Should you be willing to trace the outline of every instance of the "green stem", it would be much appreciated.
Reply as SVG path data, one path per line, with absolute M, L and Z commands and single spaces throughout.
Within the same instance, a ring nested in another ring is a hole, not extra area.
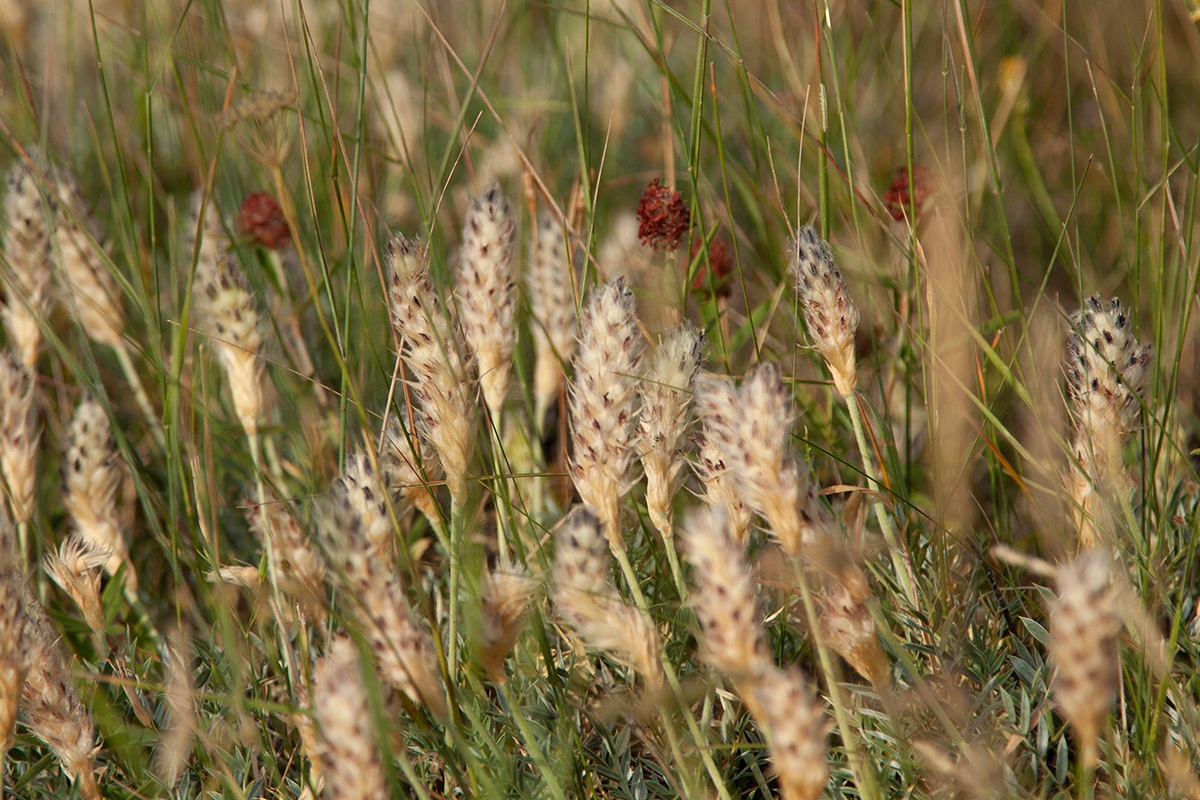
M 113 348 L 126 378 L 133 392 L 135 400 L 145 419 L 149 430 L 159 447 L 165 451 L 165 440 L 163 432 L 161 419 L 156 416 L 140 378 L 133 364 L 127 348 L 123 342 Z
M 457 667 L 459 598 L 461 575 L 462 542 L 465 529 L 465 511 L 461 498 L 451 497 L 451 508 L 449 544 L 449 623 L 446 643 L 448 671 L 448 678 L 453 681 L 457 673 Z
M 866 443 L 856 392 L 849 397 L 845 398 L 862 463 L 863 473 L 873 494 L 872 504 L 878 524 L 887 544 L 899 583 L 908 601 L 914 610 L 921 608 L 916 591 L 913 571 L 900 546 L 896 532 L 880 498 L 881 487 L 874 475 L 871 456 Z

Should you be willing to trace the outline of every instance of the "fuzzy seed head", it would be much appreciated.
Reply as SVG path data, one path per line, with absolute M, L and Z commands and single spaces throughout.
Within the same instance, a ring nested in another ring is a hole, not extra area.
M 36 462 L 40 431 L 36 428 L 33 404 L 34 398 L 34 375 L 15 354 L 7 350 L 0 353 L 0 466 L 7 496 L 17 522 L 28 521 L 32 512 L 36 486 Z
M 397 235 L 388 243 L 388 275 L 393 327 L 403 343 L 402 355 L 413 377 L 413 389 L 419 403 L 418 428 L 436 451 L 444 469 L 452 498 L 465 498 L 468 464 L 474 447 L 475 423 L 471 389 L 462 346 L 456 327 L 446 313 L 429 277 L 427 250 L 420 242 Z
M 692 562 L 695 587 L 689 598 L 700 625 L 701 656 L 705 662 L 736 683 L 746 679 L 770 664 L 760 625 L 761 619 L 757 606 L 754 579 L 746 562 L 744 548 L 735 537 L 725 508 L 718 506 L 693 510 L 684 521 L 682 540 L 687 559 Z
M 730 470 L 734 454 L 738 452 L 733 422 L 738 417 L 737 394 L 731 382 L 702 374 L 696 378 L 694 385 L 696 416 L 700 424 L 695 435 L 696 455 L 693 467 L 705 490 L 702 498 L 710 507 L 722 507 L 728 515 L 730 529 L 735 540 L 743 542 L 751 524 L 752 511 L 738 491 L 735 479 Z
M 59 270 L 58 275 L 65 295 L 69 297 L 82 327 L 89 337 L 98 343 L 112 347 L 121 346 L 125 318 L 122 293 L 112 272 L 113 267 L 107 255 L 105 241 L 89 205 L 80 193 L 77 182 L 70 174 L 60 171 L 57 175 L 57 189 L 59 196 L 59 212 L 54 233 L 54 253 Z
M 211 339 L 226 373 L 236 413 L 247 435 L 255 435 L 263 409 L 263 381 L 264 362 L 261 356 L 263 341 L 260 316 L 244 273 L 237 265 L 231 253 L 221 252 L 213 262 L 203 258 L 198 264 L 195 277 L 196 323 L 199 330 Z
M 371 726 L 371 710 L 354 643 L 344 635 L 331 640 L 327 653 L 315 666 L 313 692 L 314 714 L 319 730 L 319 760 L 325 780 L 324 796 L 333 800 L 382 800 L 389 796 L 385 784 L 381 760 Z
M 857 596 L 842 584 L 831 580 L 818 601 L 819 619 L 822 635 L 840 656 L 861 675 L 877 686 L 888 685 L 890 666 L 878 638 L 875 622 L 866 605 L 867 596 Z
M 15 721 L 26 674 L 31 665 L 30 639 L 27 635 L 27 619 L 24 607 L 25 581 L 18 566 L 22 561 L 15 527 L 6 509 L 0 503 L 0 760 L 12 745 Z
M 110 560 L 111 552 L 91 541 L 85 539 L 79 534 L 74 534 L 63 542 L 57 550 L 50 553 L 44 558 L 44 567 L 48 575 L 67 593 L 83 612 L 87 623 L 93 631 L 102 631 L 104 627 L 104 612 L 100 596 L 101 582 L 100 569 Z
M 577 507 L 563 522 L 557 531 L 553 598 L 561 620 L 575 630 L 589 649 L 606 653 L 640 673 L 649 690 L 658 690 L 663 682 L 658 632 L 639 610 L 622 602 L 608 575 L 609 552 L 600 518 L 588 508 Z
M 1139 396 L 1152 370 L 1153 352 L 1150 344 L 1139 344 L 1131 328 L 1129 316 L 1116 297 L 1104 303 L 1095 294 L 1085 301 L 1083 309 L 1071 318 L 1072 331 L 1069 336 L 1066 375 L 1074 412 L 1079 426 L 1101 439 L 1112 438 L 1118 448 L 1124 442 L 1135 422 L 1140 404 Z
M 807 329 L 815 347 L 826 361 L 832 375 L 836 389 L 842 397 L 849 397 L 856 385 L 856 362 L 854 342 L 860 315 L 847 291 L 844 279 L 835 263 L 830 247 L 810 225 L 799 230 L 793 244 L 794 250 L 790 270 L 805 319 Z
M 639 392 L 641 357 L 644 344 L 634 313 L 635 300 L 632 292 L 622 279 L 618 278 L 595 293 L 585 316 L 580 347 L 575 363 L 575 377 L 570 398 L 570 419 L 573 450 L 570 467 L 571 476 L 583 502 L 597 510 L 610 541 L 615 543 L 619 536 L 619 510 L 622 499 L 635 482 L 632 467 L 641 402 Z
M 524 278 L 531 309 L 531 329 L 535 345 L 536 363 L 534 375 L 534 395 L 537 408 L 539 428 L 544 423 L 546 411 L 554 404 L 562 388 L 563 366 L 573 358 L 577 345 L 577 317 L 574 296 L 575 277 L 562 227 L 549 216 L 542 216 L 538 227 L 535 256 Z
M 7 300 L 0 313 L 11 344 L 25 367 L 32 368 L 36 362 L 42 339 L 40 322 L 44 323 L 49 312 L 50 298 L 47 290 L 51 274 L 51 242 L 55 202 L 44 194 L 38 175 L 20 158 L 10 169 L 6 177 L 6 192 L 2 227 L 4 242 L 0 273 Z M 35 167 L 42 168 L 40 154 L 31 148 L 29 152 Z
M 1071 723 L 1084 760 L 1094 765 L 1098 755 L 1098 741 L 1106 718 L 1115 703 L 1120 677 L 1119 636 L 1122 624 L 1114 605 L 1109 556 L 1099 551 L 1088 551 L 1069 564 L 1059 568 L 1057 583 L 1057 599 L 1050 610 L 1049 627 L 1051 638 L 1050 655 L 1057 668 L 1053 686 L 1056 701 Z
M 532 596 L 536 586 L 535 582 L 518 570 L 509 568 L 487 573 L 484 577 L 481 591 L 482 613 L 482 628 L 480 636 L 481 659 L 489 678 L 499 685 L 507 680 L 504 669 L 504 660 L 515 644 L 529 614 Z
M 516 338 L 514 319 L 514 281 L 512 264 L 516 227 L 512 206 L 494 181 L 485 190 L 484 194 L 473 201 L 468 212 L 463 233 L 463 253 L 458 278 L 459 310 L 464 336 L 477 361 L 477 370 L 484 399 L 493 416 L 498 415 L 507 392 Z
M 436 454 L 428 442 L 408 431 L 402 420 L 393 419 L 384 433 L 379 463 L 386 489 L 399 499 L 396 512 L 402 516 L 415 507 L 433 524 L 441 524 L 434 484 L 444 478 Z
M 104 569 L 112 575 L 121 565 L 129 562 L 128 547 L 123 534 L 117 508 L 116 495 L 122 476 L 119 458 L 114 448 L 109 419 L 104 407 L 88 395 L 81 402 L 72 420 L 65 465 L 66 496 L 64 501 L 80 537 L 98 550 L 108 554 Z M 136 588 L 136 578 L 130 565 L 125 579 L 131 588 Z
M 639 422 L 638 450 L 647 479 L 647 510 L 653 523 L 664 537 L 672 536 L 671 508 L 679 483 L 679 474 L 685 462 L 684 450 L 691 421 L 693 395 L 692 386 L 702 362 L 705 339 L 703 333 L 689 324 L 685 324 L 671 331 L 654 353 L 641 387 L 642 399 L 642 412 Z
M 830 727 L 825 710 L 800 672 L 794 668 L 784 671 L 772 665 L 760 675 L 749 692 L 754 698 L 748 703 L 765 730 L 782 800 L 815 800 L 821 796 L 828 781 L 827 757 L 828 753 L 827 737 Z
M 297 601 L 312 618 L 324 620 L 324 587 L 327 571 L 324 559 L 298 520 L 285 505 L 267 494 L 264 503 L 247 502 L 245 513 L 250 526 L 264 541 L 270 537 L 273 562 L 272 567 L 282 590 Z

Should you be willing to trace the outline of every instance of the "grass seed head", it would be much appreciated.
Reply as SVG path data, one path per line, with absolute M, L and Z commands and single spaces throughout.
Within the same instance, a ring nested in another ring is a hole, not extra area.
M 546 411 L 556 402 L 562 387 L 563 365 L 573 358 L 577 345 L 577 316 L 574 295 L 576 280 L 562 227 L 551 216 L 542 216 L 538 227 L 536 253 L 525 276 L 525 284 L 530 303 L 531 326 L 535 347 L 536 362 L 533 384 L 539 427 L 544 424 Z
M 705 340 L 703 333 L 688 323 L 672 330 L 652 355 L 645 379 L 642 383 L 642 412 L 639 422 L 638 450 L 647 479 L 647 510 L 652 522 L 664 537 L 672 536 L 671 508 L 679 483 L 679 474 L 685 462 L 684 451 L 692 418 L 693 384 L 702 362 Z
M 33 404 L 34 396 L 34 375 L 13 352 L 6 350 L 0 353 L 0 472 L 2 472 L 7 496 L 17 522 L 28 521 L 32 513 L 36 487 L 36 464 L 40 430 L 36 428 Z
M 9 340 L 25 366 L 32 369 L 36 363 L 42 340 L 41 325 L 45 323 L 50 306 L 48 288 L 51 275 L 51 241 L 56 203 L 44 193 L 39 177 L 21 158 L 10 169 L 5 179 L 4 223 L 0 227 L 4 232 L 2 283 L 5 289 L 6 301 L 0 312 Z M 35 167 L 41 170 L 44 166 L 40 154 L 31 147 L 28 152 Z
M 125 321 L 123 297 L 106 252 L 105 240 L 86 200 L 81 196 L 77 182 L 71 174 L 61 170 L 57 173 L 58 213 L 54 234 L 54 253 L 63 290 L 70 299 L 81 326 L 90 338 L 103 345 L 120 348 Z
M 458 285 L 459 310 L 464 336 L 477 361 L 479 379 L 485 402 L 494 417 L 499 414 L 507 392 L 516 340 L 513 265 L 516 223 L 511 204 L 494 181 L 472 202 L 465 221 Z
M 570 400 L 570 415 L 573 450 L 570 467 L 571 476 L 583 502 L 596 510 L 611 541 L 616 542 L 620 534 L 619 514 L 621 501 L 634 483 L 633 464 L 641 400 L 638 390 L 644 341 L 634 313 L 635 302 L 633 294 L 622 278 L 618 278 L 595 292 L 585 316 L 580 347 L 575 362 L 575 375 Z
M 85 539 L 78 533 L 63 541 L 58 549 L 49 553 L 44 560 L 44 566 L 47 573 L 72 599 L 81 609 L 90 628 L 97 632 L 104 630 L 104 612 L 100 595 L 101 583 L 100 570 L 109 560 L 111 552 L 92 541 Z
M 1050 654 L 1057 669 L 1053 685 L 1055 698 L 1074 730 L 1085 764 L 1095 765 L 1098 756 L 1098 741 L 1105 721 L 1115 702 L 1120 680 L 1119 636 L 1122 625 L 1114 606 L 1111 582 L 1111 565 L 1107 554 L 1097 551 L 1089 551 L 1058 569 L 1057 596 L 1049 614 Z
M 844 279 L 834 260 L 830 247 L 810 225 L 799 229 L 793 245 L 794 250 L 790 270 L 805 319 L 807 329 L 816 349 L 826 361 L 832 375 L 836 389 L 842 397 L 848 398 L 856 386 L 856 360 L 854 343 L 860 316 L 847 291 Z
M 536 583 L 517 569 L 509 568 L 485 573 L 481 590 L 482 616 L 482 628 L 480 636 L 481 659 L 488 676 L 494 683 L 500 684 L 507 680 L 504 669 L 504 661 L 515 644 L 529 614 L 531 601 Z
M 237 265 L 231 252 L 220 252 L 215 260 L 201 259 L 196 269 L 196 324 L 199 330 L 211 338 L 227 375 L 236 413 L 247 435 L 255 435 L 264 409 L 264 400 L 262 383 L 265 363 L 261 355 L 263 340 L 261 319 L 251 290 L 244 274 Z
M 696 455 L 693 467 L 704 488 L 702 499 L 711 506 L 724 508 L 728 514 L 730 528 L 736 541 L 744 541 L 751 523 L 752 511 L 738 490 L 731 466 L 740 447 L 733 427 L 738 415 L 737 392 L 730 380 L 702 375 L 696 378 L 694 385 L 694 402 L 699 425 L 695 435 Z
M 382 800 L 388 797 L 381 760 L 372 729 L 372 714 L 355 647 L 349 637 L 339 636 L 332 640 L 325 655 L 315 666 L 312 698 L 314 714 L 319 730 L 319 759 L 324 781 L 324 796 L 333 800 Z
M 404 361 L 413 374 L 413 389 L 419 402 L 418 428 L 436 451 L 444 469 L 452 498 L 460 501 L 465 497 L 468 465 L 474 447 L 475 413 L 463 349 L 456 326 L 446 312 L 430 280 L 427 250 L 421 242 L 398 235 L 388 243 L 388 276 L 393 328 L 402 342 Z

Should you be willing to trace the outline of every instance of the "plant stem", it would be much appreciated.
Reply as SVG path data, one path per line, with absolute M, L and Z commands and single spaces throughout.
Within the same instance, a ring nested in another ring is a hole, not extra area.
M 127 348 L 123 342 L 113 348 L 126 378 L 133 392 L 135 400 L 145 419 L 149 430 L 159 447 L 165 450 L 165 442 L 161 420 L 155 414 L 140 378 L 133 364 Z

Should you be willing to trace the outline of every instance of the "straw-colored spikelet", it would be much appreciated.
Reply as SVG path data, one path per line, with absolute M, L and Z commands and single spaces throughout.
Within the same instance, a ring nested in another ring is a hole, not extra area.
M 597 511 L 612 547 L 620 547 L 620 504 L 634 482 L 633 464 L 641 399 L 638 392 L 644 338 L 637 326 L 634 295 L 623 280 L 619 278 L 596 291 L 586 312 L 570 398 L 572 450 L 570 474 L 582 501 Z
M 424 705 L 440 717 L 446 713 L 446 705 L 432 641 L 422 621 L 417 619 L 406 598 L 404 586 L 394 567 L 392 529 L 381 482 L 365 454 L 357 453 L 348 457 L 345 473 L 331 485 L 328 506 L 322 510 L 322 531 L 326 538 L 326 545 L 339 570 L 345 591 L 379 665 L 381 675 L 389 684 L 403 692 L 415 703 Z
M 1096 295 L 1087 299 L 1082 310 L 1072 317 L 1065 368 L 1076 428 L 1072 446 L 1074 460 L 1066 479 L 1082 546 L 1091 547 L 1095 540 L 1096 490 L 1115 492 L 1123 491 L 1119 484 L 1123 469 L 1120 451 L 1136 421 L 1141 401 L 1139 396 L 1149 376 L 1153 356 L 1150 344 L 1139 344 L 1129 327 L 1129 318 L 1117 298 L 1104 303 Z
M 694 590 L 688 599 L 699 621 L 701 657 L 705 662 L 736 683 L 750 681 L 770 664 L 760 625 L 760 617 L 755 596 L 755 583 L 745 559 L 745 550 L 732 531 L 727 511 L 722 506 L 709 506 L 692 511 L 684 520 L 682 538 L 687 557 L 694 567 Z
M 0 765 L 13 740 L 13 733 L 21 692 L 31 660 L 31 642 L 26 632 L 28 625 L 24 606 L 25 582 L 18 565 L 22 562 L 15 527 L 6 509 L 0 503 Z M 0 781 L 4 771 L 0 768 Z
M 455 325 L 445 311 L 430 281 L 427 250 L 420 242 L 397 235 L 388 244 L 389 290 L 393 326 L 402 342 L 404 360 L 412 374 L 414 391 L 419 401 L 418 428 L 434 448 L 442 464 L 452 498 L 459 503 L 465 498 L 468 464 L 474 447 L 475 421 L 472 393 L 462 347 Z
M 324 620 L 324 587 L 326 576 L 326 565 L 324 559 L 307 533 L 287 507 L 268 494 L 262 504 L 246 503 L 246 516 L 252 530 L 265 540 L 269 535 L 271 544 L 270 551 L 274 561 L 272 566 L 281 589 L 301 604 L 306 613 L 318 620 Z
M 715 379 L 697 379 L 697 416 L 704 422 L 707 435 L 721 442 L 725 466 L 738 496 L 764 517 L 786 552 L 794 556 L 815 539 L 809 506 L 810 495 L 807 469 L 791 452 L 792 415 L 789 408 L 791 399 L 777 363 L 763 363 L 748 376 L 732 401 L 728 391 L 720 388 Z
M 647 480 L 646 500 L 647 510 L 652 522 L 664 537 L 672 536 L 672 503 L 679 486 L 679 473 L 686 462 L 683 453 L 690 425 L 693 396 L 692 387 L 703 358 L 704 334 L 689 324 L 684 324 L 671 331 L 652 356 L 642 387 L 642 409 L 638 449 Z
M 256 435 L 264 404 L 262 382 L 265 363 L 260 354 L 263 344 L 260 316 L 245 276 L 230 253 L 221 253 L 214 261 L 206 258 L 198 262 L 195 277 L 195 320 L 197 329 L 211 339 L 226 373 L 236 413 L 247 436 Z
M 47 291 L 51 274 L 50 262 L 54 201 L 44 195 L 37 176 L 22 159 L 11 167 L 6 179 L 7 190 L 4 211 L 4 268 L 1 273 L 7 301 L 0 312 L 11 344 L 26 367 L 32 369 L 37 360 L 42 338 L 40 325 L 45 322 L 49 309 L 49 295 Z M 31 149 L 29 153 L 35 167 L 42 167 L 37 153 Z
M 75 534 L 64 540 L 57 550 L 50 553 L 44 558 L 44 568 L 48 575 L 67 593 L 83 612 L 86 622 L 93 631 L 99 632 L 104 629 L 104 612 L 100 597 L 101 583 L 100 569 L 107 564 L 112 552 L 79 534 Z
M 193 666 L 187 638 L 177 631 L 172 635 L 167 650 L 167 681 L 164 701 L 167 712 L 167 723 L 155 751 L 154 762 L 156 773 L 166 786 L 173 787 L 179 780 L 190 757 L 193 742 L 198 726 L 198 717 L 196 709 L 196 691 L 193 679 Z
M 323 796 L 332 800 L 381 800 L 389 796 L 385 785 L 381 759 L 372 730 L 370 706 L 355 647 L 351 640 L 343 636 L 332 639 L 326 655 L 316 664 L 312 697 L 316 721 L 319 728 L 319 761 L 324 780 Z
M 73 418 L 65 465 L 66 494 L 64 502 L 82 539 L 109 554 L 104 569 L 113 575 L 123 563 L 129 565 L 126 571 L 126 583 L 129 588 L 136 589 L 137 581 L 129 560 L 128 547 L 122 533 L 116 502 L 116 492 L 121 480 L 120 461 L 114 449 L 109 419 L 103 407 L 88 395 L 81 402 Z
M 1119 636 L 1122 624 L 1114 606 L 1108 555 L 1098 551 L 1088 551 L 1072 562 L 1059 568 L 1057 578 L 1057 597 L 1049 613 L 1050 655 L 1057 669 L 1053 685 L 1055 699 L 1073 727 L 1084 765 L 1094 766 L 1098 757 L 1098 742 L 1106 719 L 1115 701 L 1119 684 Z
M 95 727 L 90 714 L 71 684 L 68 656 L 41 605 L 32 593 L 26 592 L 24 601 L 31 655 L 31 664 L 23 692 L 22 710 L 29 729 L 50 747 L 78 788 L 81 796 L 87 800 L 98 800 L 101 796 L 96 780 L 93 758 L 98 749 Z
M 393 419 L 382 436 L 379 463 L 387 489 L 398 498 L 397 513 L 403 516 L 412 508 L 416 508 L 434 525 L 441 524 L 435 484 L 443 479 L 443 473 L 434 451 L 424 439 L 411 433 L 401 420 Z
M 32 512 L 36 485 L 36 462 L 40 431 L 36 428 L 33 404 L 34 396 L 34 375 L 8 350 L 0 352 L 0 467 L 7 495 L 17 522 L 27 522 Z
M 525 283 L 530 302 L 531 318 L 530 325 L 535 345 L 534 395 L 539 429 L 545 424 L 545 415 L 560 395 L 564 373 L 563 365 L 572 361 L 577 345 L 577 316 L 574 295 L 576 281 L 562 227 L 550 216 L 542 216 L 537 230 L 536 253 L 525 275 Z
M 749 692 L 754 698 L 747 703 L 755 710 L 756 718 L 765 731 L 770 750 L 772 763 L 779 782 L 779 793 L 782 800 L 814 800 L 820 797 L 828 781 L 827 755 L 828 751 L 827 739 L 830 725 L 824 708 L 801 673 L 795 668 L 784 671 L 772 665 L 759 676 Z
M 737 393 L 731 382 L 706 376 L 698 376 L 694 383 L 695 407 L 699 425 L 694 437 L 696 444 L 696 458 L 692 466 L 704 489 L 702 498 L 709 506 L 723 508 L 728 515 L 730 531 L 738 542 L 744 541 L 750 527 L 753 512 L 739 493 L 734 476 L 730 473 L 731 455 L 739 451 L 734 445 L 736 439 L 730 421 L 737 417 Z
M 864 592 L 851 590 L 836 580 L 829 580 L 819 599 L 819 621 L 822 636 L 845 661 L 876 687 L 890 686 L 890 666 L 879 640 L 874 619 L 866 605 L 867 596 Z
M 70 299 L 81 326 L 90 338 L 101 344 L 116 348 L 123 347 L 122 334 L 125 320 L 123 298 L 105 251 L 105 242 L 88 203 L 79 193 L 78 184 L 72 175 L 60 170 L 55 177 L 59 202 L 57 222 L 54 233 L 54 255 L 62 288 Z
M 610 557 L 599 517 L 589 509 L 577 506 L 561 524 L 557 531 L 553 597 L 559 615 L 581 638 L 590 649 L 606 653 L 636 670 L 652 692 L 661 687 L 663 680 L 658 632 L 637 609 L 622 602 L 608 575 Z
M 516 228 L 512 207 L 496 182 L 487 186 L 483 194 L 472 202 L 465 221 L 461 262 L 458 274 L 459 317 L 466 342 L 475 355 L 483 397 L 493 418 L 498 416 L 507 393 L 516 339 L 514 320 L 514 283 L 512 263 Z
M 807 329 L 815 347 L 826 361 L 832 375 L 836 389 L 842 397 L 848 398 L 856 386 L 856 360 L 854 342 L 859 320 L 858 312 L 847 291 L 844 279 L 835 262 L 829 246 L 811 226 L 804 226 L 797 233 L 790 269 L 804 315 Z
M 532 597 L 536 583 L 517 569 L 506 568 L 488 572 L 484 577 L 481 589 L 481 610 L 482 620 L 480 638 L 481 659 L 489 679 L 498 684 L 506 682 L 504 663 L 528 617 Z

